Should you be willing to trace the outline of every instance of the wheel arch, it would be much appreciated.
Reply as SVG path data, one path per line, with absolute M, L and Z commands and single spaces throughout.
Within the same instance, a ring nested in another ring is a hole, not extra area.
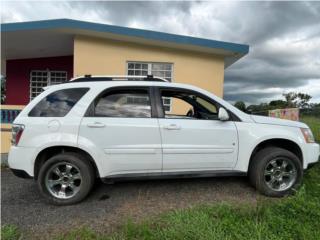
M 263 141 L 256 145 L 256 146 L 252 152 L 250 158 L 248 166 L 248 172 L 253 159 L 253 158 L 257 152 L 258 153 L 261 150 L 267 147 L 271 147 L 271 146 L 275 147 L 279 147 L 287 150 L 291 152 L 297 156 L 301 162 L 301 163 L 303 167 L 303 161 L 304 161 L 303 157 L 303 153 L 301 147 L 295 142 L 291 140 L 283 138 L 272 138 Z
M 53 146 L 42 149 L 37 155 L 35 159 L 34 166 L 34 179 L 37 180 L 41 166 L 50 158 L 58 154 L 68 152 L 78 153 L 83 154 L 92 166 L 94 169 L 95 175 L 98 179 L 100 176 L 99 171 L 97 167 L 96 163 L 93 157 L 86 151 L 77 147 L 67 146 L 62 145 L 60 146 Z

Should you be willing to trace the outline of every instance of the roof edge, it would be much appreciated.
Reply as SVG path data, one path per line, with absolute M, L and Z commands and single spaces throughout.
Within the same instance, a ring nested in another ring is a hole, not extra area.
M 222 49 L 243 55 L 247 54 L 249 51 L 249 45 L 208 39 L 174 34 L 162 32 L 132 28 L 125 27 L 105 24 L 82 21 L 70 19 L 54 19 L 50 20 L 43 20 L 37 21 L 23 22 L 7 23 L 1 24 L 1 32 L 8 32 L 17 31 L 45 29 L 64 28 L 71 28 L 88 30 L 100 32 L 104 32 L 123 35 L 135 37 L 139 37 L 151 40 L 155 40 L 167 42 L 171 42 L 181 44 L 192 45 L 210 48 Z

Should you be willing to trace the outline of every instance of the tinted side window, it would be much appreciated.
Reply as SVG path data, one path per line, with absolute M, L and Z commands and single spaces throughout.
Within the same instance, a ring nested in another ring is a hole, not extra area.
M 151 110 L 150 99 L 148 91 L 143 89 L 132 89 L 130 90 L 116 90 L 108 93 L 97 99 L 94 111 L 94 116 L 101 117 L 115 117 L 138 118 L 151 118 Z
M 169 89 L 171 90 L 161 90 L 161 96 L 163 101 L 167 98 L 171 99 L 171 110 L 167 112 L 165 106 L 163 106 L 164 113 L 164 117 L 167 118 L 189 119 L 218 120 L 217 106 L 213 103 L 208 101 L 195 93 L 190 92 L 181 90 Z
M 29 113 L 29 117 L 64 117 L 80 99 L 90 88 L 73 88 L 69 89 L 59 90 L 50 94 L 41 100 Z

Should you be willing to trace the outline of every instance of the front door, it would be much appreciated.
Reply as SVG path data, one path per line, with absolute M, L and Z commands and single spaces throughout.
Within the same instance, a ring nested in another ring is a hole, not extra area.
M 101 149 L 103 153 L 102 166 L 103 164 L 103 175 L 106 176 L 122 174 L 129 174 L 151 172 L 161 172 L 162 164 L 161 139 L 159 129 L 158 120 L 152 117 L 149 88 L 143 88 L 127 87 L 125 88 L 116 88 L 112 90 L 108 90 L 95 100 L 88 116 L 84 117 L 81 124 L 80 136 L 88 139 Z
M 163 172 L 192 171 L 228 170 L 234 166 L 237 159 L 238 145 L 237 130 L 233 121 L 222 121 L 218 120 L 218 105 L 207 98 L 194 92 L 182 89 L 172 88 L 160 88 L 159 93 L 162 99 L 158 102 L 170 101 L 170 107 L 159 120 L 160 129 L 162 138 L 163 158 Z

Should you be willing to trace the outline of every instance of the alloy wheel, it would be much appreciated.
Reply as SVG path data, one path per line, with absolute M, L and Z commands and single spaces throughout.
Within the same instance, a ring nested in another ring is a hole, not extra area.
M 297 178 L 297 171 L 296 167 L 292 161 L 288 158 L 279 158 L 281 157 L 271 160 L 266 166 L 264 172 L 264 178 L 265 182 L 269 188 L 275 191 L 283 191 L 287 190 L 292 187 L 295 183 Z
M 66 162 L 61 162 L 53 165 L 47 172 L 45 179 L 45 185 L 50 194 L 57 198 L 62 199 L 66 199 L 74 197 L 79 191 L 81 187 L 82 179 L 81 173 L 78 167 L 70 163 Z

